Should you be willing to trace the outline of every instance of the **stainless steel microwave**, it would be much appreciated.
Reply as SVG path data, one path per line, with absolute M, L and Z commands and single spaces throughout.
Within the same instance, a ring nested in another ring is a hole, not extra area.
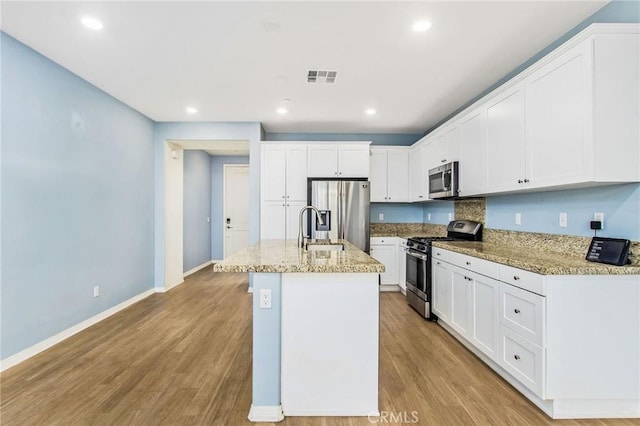
M 458 171 L 459 167 L 459 163 L 454 161 L 432 169 L 428 170 L 429 190 L 429 198 L 433 199 L 457 197 L 459 190 L 459 175 Z

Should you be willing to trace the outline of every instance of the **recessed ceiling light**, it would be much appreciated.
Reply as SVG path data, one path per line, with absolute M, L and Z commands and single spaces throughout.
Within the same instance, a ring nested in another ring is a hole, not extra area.
M 368 108 L 370 109 L 366 109 L 365 112 L 368 115 L 374 115 L 376 114 L 376 110 L 372 108 Z
M 81 19 L 81 23 L 86 27 L 93 30 L 100 30 L 104 27 L 102 22 L 95 18 L 88 16 L 86 16 Z
M 196 114 L 198 111 L 198 109 L 194 107 L 187 107 L 186 110 L 187 113 L 192 114 Z
M 278 108 L 276 111 L 278 114 L 283 115 L 287 114 L 288 110 L 285 108 Z
M 431 28 L 432 25 L 431 22 L 425 20 L 421 20 L 414 23 L 413 27 L 412 27 L 414 31 L 418 32 L 422 32 L 427 30 Z

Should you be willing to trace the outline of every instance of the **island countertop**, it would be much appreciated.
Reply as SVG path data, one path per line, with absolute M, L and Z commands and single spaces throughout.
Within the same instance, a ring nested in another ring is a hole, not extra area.
M 385 271 L 384 265 L 345 240 L 336 240 L 331 243 L 344 244 L 344 251 L 324 250 L 306 251 L 298 247 L 296 240 L 261 240 L 247 248 L 240 250 L 221 262 L 213 265 L 214 272 L 249 272 L 272 273 L 380 273 Z
M 444 242 L 438 241 L 431 244 L 436 247 L 518 268 L 543 275 L 640 275 L 640 266 L 617 266 L 591 262 L 580 257 L 538 249 L 524 248 L 484 242 Z

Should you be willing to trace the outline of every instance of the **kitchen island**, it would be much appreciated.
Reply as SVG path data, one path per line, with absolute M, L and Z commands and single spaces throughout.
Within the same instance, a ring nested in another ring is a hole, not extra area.
M 213 267 L 216 272 L 252 272 L 253 306 L 253 375 L 252 404 L 249 416 L 250 421 L 280 421 L 285 416 L 357 416 L 378 415 L 379 298 L 378 277 L 385 266 L 343 239 L 331 242 L 344 245 L 344 250 L 305 250 L 297 247 L 296 241 L 274 240 L 262 240 L 248 248 L 240 251 Z

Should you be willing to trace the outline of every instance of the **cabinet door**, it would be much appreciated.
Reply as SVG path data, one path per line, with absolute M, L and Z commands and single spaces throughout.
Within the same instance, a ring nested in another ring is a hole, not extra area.
M 260 223 L 260 229 L 261 239 L 285 239 L 285 202 L 281 200 L 282 201 L 266 201 L 262 203 L 260 215 L 261 220 Z
M 369 157 L 370 149 L 368 145 L 357 146 L 338 147 L 338 176 L 342 178 L 360 177 L 369 178 Z
M 293 239 L 294 240 L 298 238 L 299 228 L 300 210 L 307 205 L 306 201 L 288 201 L 286 205 L 286 233 L 284 238 L 289 240 Z M 303 235 L 307 232 L 307 215 L 303 213 Z
M 387 149 L 373 149 L 372 147 L 370 158 L 370 202 L 388 202 L 387 191 L 387 181 L 388 177 L 387 172 Z
M 396 257 L 395 245 L 371 245 L 370 251 L 370 255 L 377 260 L 385 265 L 385 272 L 381 274 L 381 284 L 398 284 Z
M 406 291 L 406 256 L 407 256 L 405 251 L 406 247 L 406 239 L 398 238 L 397 243 L 396 254 L 397 252 L 398 283 L 401 288 L 403 293 Z
M 495 98 L 488 101 L 486 110 L 487 118 L 487 147 L 486 182 L 488 192 L 494 192 L 521 188 L 525 178 L 525 135 L 524 112 L 524 95 L 523 84 L 520 83 L 500 94 Z
M 306 146 L 294 147 L 289 146 L 287 150 L 286 190 L 286 200 L 306 201 L 307 197 L 307 150 Z
M 588 171 L 591 166 L 588 161 L 588 153 L 592 151 L 591 140 L 592 83 L 593 79 L 592 62 L 592 40 L 587 40 L 548 64 L 526 79 L 526 122 L 528 135 L 527 142 L 527 177 L 530 181 L 530 187 L 542 187 L 583 181 L 588 178 Z
M 268 146 L 263 146 L 262 165 L 262 199 L 270 201 L 285 200 L 286 167 L 286 155 L 287 149 L 283 146 Z
M 460 196 L 467 196 L 481 194 L 485 191 L 486 156 L 486 119 L 484 109 L 479 108 L 466 117 L 461 122 L 459 126 L 460 135 L 461 153 L 459 173 L 460 183 Z
M 387 201 L 392 202 L 406 202 L 410 201 L 409 186 L 409 161 L 408 157 L 409 151 L 405 149 L 401 150 L 394 150 L 396 149 L 387 151 Z
M 308 148 L 308 177 L 338 177 L 338 147 L 334 145 L 328 145 L 324 146 L 318 145 L 310 145 Z
M 498 362 L 498 349 L 499 345 L 498 324 L 498 320 L 497 316 L 499 308 L 499 281 L 477 274 L 473 274 L 472 291 L 472 319 L 471 332 L 469 337 L 474 345 L 493 360 Z
M 427 186 L 428 179 L 427 172 L 427 167 L 425 162 L 426 150 L 426 145 L 423 144 L 418 147 L 411 150 L 410 155 L 411 188 L 412 193 L 411 197 L 412 201 L 425 201 L 428 199 Z
M 451 317 L 450 322 L 451 326 L 463 336 L 468 338 L 470 334 L 471 314 L 471 299 L 472 279 L 467 275 L 467 271 L 456 267 L 452 267 L 451 280 L 451 297 L 452 301 L 451 308 Z
M 441 261 L 432 260 L 433 293 L 432 310 L 440 320 L 450 324 L 451 318 L 452 292 L 451 294 L 452 276 L 451 265 Z

